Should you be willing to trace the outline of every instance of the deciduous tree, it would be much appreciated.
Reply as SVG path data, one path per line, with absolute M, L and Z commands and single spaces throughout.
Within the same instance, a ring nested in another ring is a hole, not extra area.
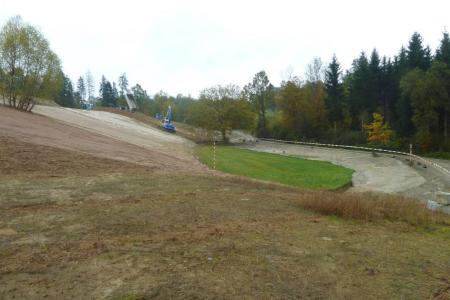
M 392 132 L 387 122 L 384 122 L 384 119 L 382 115 L 378 113 L 373 113 L 373 121 L 369 124 L 364 126 L 367 131 L 368 137 L 368 141 L 369 143 L 378 144 L 386 144 L 390 141 L 392 134 Z
M 40 96 L 56 96 L 61 87 L 62 75 L 60 62 L 56 54 L 51 50 L 48 42 L 38 30 L 32 26 L 23 22 L 19 15 L 10 19 L 3 27 L 0 32 L 0 63 L 2 87 L 2 93 L 7 99 L 9 105 L 18 109 L 26 111 L 31 111 L 35 104 L 35 97 Z
M 95 90 L 94 83 L 94 79 L 92 73 L 89 71 L 88 71 L 85 76 L 86 90 L 88 101 L 93 101 L 94 99 L 94 88 Z
M 244 87 L 244 94 L 252 104 L 258 114 L 258 121 L 256 131 L 257 136 L 262 137 L 267 136 L 266 113 L 267 110 L 273 102 L 273 86 L 270 82 L 265 71 L 261 71 L 254 75 L 253 81 Z
M 238 87 L 234 85 L 216 86 L 203 90 L 199 100 L 193 104 L 189 112 L 189 121 L 194 124 L 209 130 L 221 132 L 223 142 L 228 142 L 228 133 L 234 129 L 248 129 L 253 125 L 254 117 L 250 103 L 241 97 L 241 93 Z

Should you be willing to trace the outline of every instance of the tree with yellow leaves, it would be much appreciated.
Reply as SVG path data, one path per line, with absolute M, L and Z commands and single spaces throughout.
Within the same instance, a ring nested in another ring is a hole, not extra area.
M 371 143 L 376 143 L 387 144 L 390 140 L 392 134 L 392 130 L 390 129 L 389 124 L 384 122 L 384 119 L 382 115 L 378 113 L 373 113 L 373 122 L 363 127 L 367 130 L 368 136 L 368 142 Z

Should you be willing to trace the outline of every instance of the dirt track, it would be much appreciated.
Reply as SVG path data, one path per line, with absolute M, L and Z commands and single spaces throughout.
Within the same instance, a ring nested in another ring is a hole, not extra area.
M 370 153 L 366 152 L 305 146 L 284 144 L 261 141 L 244 147 L 254 150 L 281 154 L 299 156 L 309 159 L 313 159 L 329 161 L 355 170 L 353 178 L 353 191 L 373 191 L 389 193 L 397 193 L 425 200 L 433 200 L 435 197 L 435 192 L 439 190 L 450 190 L 450 183 L 446 177 L 438 171 L 431 168 L 424 169 L 416 166 L 412 167 L 407 164 L 404 157 L 392 157 L 392 155 L 379 155 L 375 157 Z
M 37 106 L 35 112 L 31 114 L 21 112 L 0 106 L 0 131 L 2 135 L 14 137 L 20 140 L 41 145 L 45 145 L 82 152 L 96 156 L 131 162 L 163 170 L 167 168 L 186 171 L 199 170 L 203 168 L 190 153 L 191 145 L 183 139 L 170 135 L 122 116 L 104 112 L 87 112 L 51 107 Z M 52 118 L 49 118 L 38 114 L 46 115 Z

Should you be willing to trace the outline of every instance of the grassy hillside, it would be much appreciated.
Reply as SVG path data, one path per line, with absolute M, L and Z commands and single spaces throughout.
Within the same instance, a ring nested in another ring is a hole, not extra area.
M 187 299 L 215 299 L 219 298 L 252 299 L 362 299 L 448 299 L 450 270 L 450 227 L 442 220 L 437 222 L 424 207 L 414 206 L 414 212 L 428 217 L 419 226 L 401 220 L 405 210 L 400 209 L 388 220 L 373 206 L 379 196 L 301 190 L 228 177 L 161 171 L 55 148 L 29 144 L 0 136 L 0 298 L 31 299 Z M 336 203 L 363 201 L 373 216 L 369 221 L 328 216 L 304 208 L 324 201 Z M 383 206 L 405 200 L 384 196 Z
M 298 187 L 317 189 L 335 190 L 350 185 L 353 171 L 349 169 L 326 162 L 310 160 L 267 153 L 252 151 L 229 146 L 218 146 L 216 149 L 216 168 L 224 172 L 228 173 L 241 175 L 263 180 L 275 182 Z M 197 151 L 201 161 L 211 167 L 213 166 L 213 146 L 200 146 Z

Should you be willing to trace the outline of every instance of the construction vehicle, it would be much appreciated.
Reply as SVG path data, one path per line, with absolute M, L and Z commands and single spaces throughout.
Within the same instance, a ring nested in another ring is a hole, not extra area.
M 176 130 L 176 129 L 172 122 L 172 110 L 170 104 L 169 106 L 166 115 L 162 123 L 162 127 L 166 130 L 170 132 L 175 132 Z

